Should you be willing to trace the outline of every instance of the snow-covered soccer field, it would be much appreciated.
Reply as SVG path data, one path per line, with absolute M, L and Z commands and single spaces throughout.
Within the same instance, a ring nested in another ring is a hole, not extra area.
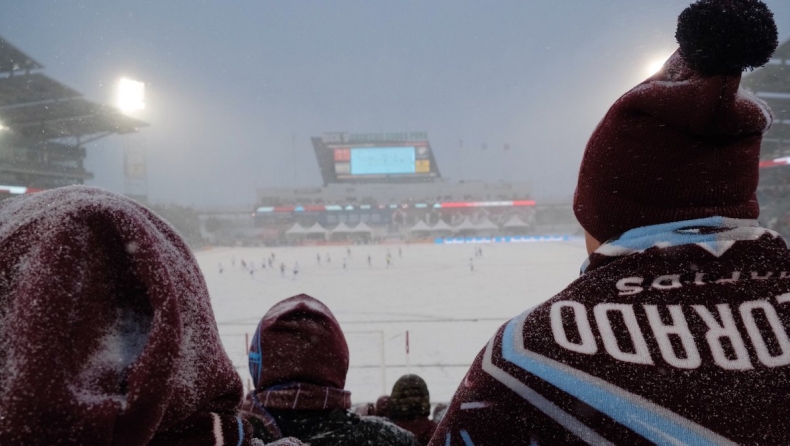
M 321 300 L 331 308 L 344 330 L 350 348 L 350 369 L 346 385 L 354 403 L 373 401 L 380 395 L 389 392 L 396 379 L 407 372 L 405 332 L 409 331 L 410 353 L 408 360 L 411 372 L 421 375 L 427 381 L 433 402 L 449 401 L 473 359 L 497 328 L 508 319 L 554 295 L 578 276 L 578 270 L 586 255 L 582 240 L 566 242 L 470 245 L 386 245 L 352 246 L 349 258 L 346 246 L 284 248 L 217 248 L 195 253 L 207 282 L 222 341 L 247 386 L 249 377 L 245 347 L 245 332 L 251 337 L 262 315 L 277 301 L 303 292 Z M 275 253 L 274 269 L 260 267 L 271 254 Z M 241 268 L 241 260 L 254 263 L 253 275 Z M 299 274 L 293 279 L 294 263 L 299 263 Z M 283 278 L 279 269 L 281 261 L 287 268 Z M 476 247 L 482 247 L 482 257 L 475 257 Z M 392 265 L 385 266 L 388 252 Z M 368 265 L 369 254 L 373 265 Z

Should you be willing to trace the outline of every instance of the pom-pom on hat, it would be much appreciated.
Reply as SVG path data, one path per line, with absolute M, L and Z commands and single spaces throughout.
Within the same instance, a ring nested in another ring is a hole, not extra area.
M 616 101 L 594 131 L 585 149 L 574 199 L 574 212 L 584 229 L 601 242 L 641 226 L 713 216 L 754 219 L 760 214 L 756 195 L 761 135 L 770 128 L 774 117 L 765 103 L 739 88 L 742 70 L 766 64 L 777 45 L 777 33 L 772 14 L 760 0 L 700 0 L 687 8 L 679 17 L 676 36 L 680 47 L 657 73 L 632 89 Z
M 258 326 L 250 346 L 249 361 L 250 372 L 255 382 L 257 392 L 268 389 L 274 386 L 296 383 L 305 383 L 340 389 L 344 389 L 349 363 L 349 350 L 340 325 L 328 307 L 318 300 L 304 293 L 284 300 L 274 305 L 263 317 Z
M 702 0 L 691 5 L 680 14 L 675 37 L 679 45 L 679 51 L 690 67 L 706 75 L 729 74 L 738 75 L 745 69 L 752 69 L 762 66 L 768 62 L 778 44 L 778 35 L 771 11 L 759 0 Z

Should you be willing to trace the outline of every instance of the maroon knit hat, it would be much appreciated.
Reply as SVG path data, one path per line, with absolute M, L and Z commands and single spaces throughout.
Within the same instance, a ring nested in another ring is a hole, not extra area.
M 124 197 L 98 189 L 78 186 L 52 190 L 0 202 L 0 445 L 40 444 L 113 445 L 172 444 L 209 445 L 221 443 L 250 445 L 250 436 L 238 437 L 251 428 L 236 416 L 242 397 L 241 382 L 220 341 L 205 282 L 190 249 L 169 225 L 145 208 Z
M 679 17 L 676 37 L 680 46 L 660 71 L 628 92 L 616 101 L 592 134 L 582 160 L 574 202 L 574 213 L 584 229 L 602 243 L 630 229 L 648 225 L 713 216 L 754 219 L 760 214 L 756 194 L 761 136 L 772 124 L 773 116 L 765 103 L 739 88 L 742 70 L 764 65 L 770 58 L 777 45 L 777 33 L 772 14 L 760 0 L 701 0 L 689 6 Z
M 250 348 L 250 371 L 256 383 L 256 390 L 260 391 L 279 385 L 293 383 L 306 383 L 340 389 L 344 388 L 349 365 L 349 351 L 344 335 L 338 322 L 328 307 L 318 300 L 304 293 L 281 301 L 273 306 L 264 316 L 258 326 Z

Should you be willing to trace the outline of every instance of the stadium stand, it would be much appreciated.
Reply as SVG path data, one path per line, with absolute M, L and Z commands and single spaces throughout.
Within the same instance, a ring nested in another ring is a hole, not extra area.
M 94 176 L 91 172 L 86 171 L 83 164 L 86 156 L 84 145 L 109 135 L 131 133 L 148 124 L 124 115 L 114 108 L 85 100 L 80 93 L 39 72 L 44 67 L 0 36 L 0 199 L 13 195 L 74 184 L 82 184 Z

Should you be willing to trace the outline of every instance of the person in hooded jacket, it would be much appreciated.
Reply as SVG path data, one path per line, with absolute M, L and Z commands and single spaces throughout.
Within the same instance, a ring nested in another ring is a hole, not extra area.
M 390 419 L 398 426 L 412 433 L 421 445 L 428 444 L 438 424 L 429 419 L 431 406 L 429 393 L 426 382 L 418 375 L 408 374 L 399 378 L 394 385 L 390 396 L 388 410 Z
M 777 31 L 771 11 L 759 0 L 700 0 L 679 14 L 676 36 L 680 47 L 661 70 L 619 98 L 593 132 L 582 159 L 573 209 L 586 234 L 589 257 L 580 277 L 559 294 L 504 324 L 478 355 L 456 393 L 430 444 L 434 446 L 481 444 L 512 445 L 781 445 L 790 444 L 788 396 L 790 385 L 790 251 L 782 236 L 757 224 L 759 208 L 756 196 L 762 135 L 771 125 L 773 116 L 766 103 L 739 88 L 742 70 L 767 64 L 777 44 Z
M 410 433 L 379 417 L 357 415 L 349 411 L 351 404 L 350 392 L 344 389 L 349 363 L 349 351 L 344 335 L 339 324 L 330 310 L 322 303 L 304 293 L 281 301 L 273 306 L 261 319 L 251 343 L 249 355 L 249 368 L 256 388 L 245 397 L 242 414 L 253 426 L 255 436 L 267 442 L 290 436 L 313 446 L 346 445 L 415 446 L 416 442 Z
M 0 201 L 0 445 L 253 445 L 251 426 L 237 415 L 243 394 L 240 378 L 222 347 L 204 279 L 188 246 L 172 227 L 149 210 L 127 198 L 97 188 L 72 186 Z

